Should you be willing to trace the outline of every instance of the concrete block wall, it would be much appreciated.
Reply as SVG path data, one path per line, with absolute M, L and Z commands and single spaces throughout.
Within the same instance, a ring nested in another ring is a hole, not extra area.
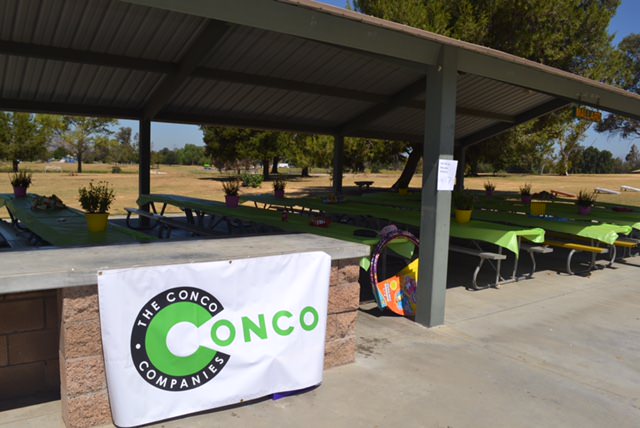
M 55 397 L 59 391 L 60 385 L 58 357 L 59 320 L 57 290 L 41 291 L 0 295 L 0 408 L 11 407 L 12 402 L 37 398 L 39 396 Z
M 111 423 L 111 416 L 104 367 L 99 317 L 97 285 L 60 289 L 62 303 L 60 341 L 60 367 L 62 414 L 67 427 L 85 427 Z M 359 302 L 359 258 L 332 261 L 325 353 L 325 368 L 335 367 L 355 361 L 356 346 L 355 337 L 355 324 Z

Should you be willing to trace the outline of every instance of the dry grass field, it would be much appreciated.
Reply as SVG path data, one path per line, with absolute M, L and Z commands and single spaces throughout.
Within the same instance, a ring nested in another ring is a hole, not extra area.
M 40 195 L 56 194 L 69 206 L 79 208 L 77 197 L 79 187 L 86 185 L 92 180 L 105 180 L 111 183 L 116 191 L 116 200 L 111 211 L 115 214 L 124 214 L 124 207 L 134 207 L 138 188 L 137 166 L 124 166 L 121 174 L 111 174 L 111 165 L 90 164 L 83 166 L 86 172 L 78 175 L 74 174 L 76 164 L 54 164 L 61 167 L 62 172 L 45 171 L 45 163 L 25 163 L 22 167 L 33 172 L 33 183 L 29 190 Z M 573 193 L 577 193 L 581 189 L 591 190 L 597 186 L 620 191 L 621 184 L 640 188 L 640 175 L 629 174 L 627 175 L 591 175 L 557 176 L 518 175 L 471 177 L 465 179 L 466 187 L 472 189 L 483 189 L 483 183 L 489 180 L 496 184 L 497 191 L 518 191 L 519 186 L 525 183 L 531 183 L 534 192 L 551 189 Z M 153 193 L 179 194 L 223 201 L 222 181 L 230 175 L 213 172 L 198 166 L 164 166 L 152 171 L 151 186 Z M 291 175 L 287 187 L 287 193 L 300 195 L 328 191 L 331 185 L 330 178 L 326 171 L 312 170 L 312 177 L 302 178 Z M 376 174 L 346 174 L 344 180 L 345 187 L 355 189 L 354 181 L 365 180 L 372 180 L 376 189 L 388 188 L 396 179 L 399 172 Z M 640 193 L 624 192 L 619 195 L 599 195 L 598 199 L 602 201 L 640 206 Z M 242 188 L 241 192 L 245 194 L 271 192 L 271 182 L 265 182 L 260 189 Z M 0 193 L 8 193 L 12 192 L 8 177 L 0 182 Z M 421 176 L 415 176 L 411 184 L 414 189 L 421 185 Z M 9 164 L 0 164 L 0 168 L 8 170 Z M 7 217 L 6 211 L 1 210 L 0 217 Z

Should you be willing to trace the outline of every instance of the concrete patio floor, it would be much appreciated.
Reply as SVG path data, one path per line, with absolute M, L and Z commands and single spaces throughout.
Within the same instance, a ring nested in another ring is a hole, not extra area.
M 358 320 L 358 353 L 356 363 L 327 371 L 322 386 L 309 393 L 276 401 L 266 400 L 250 405 L 165 422 L 156 426 L 169 427 L 414 427 L 639 427 L 640 417 L 640 266 L 616 264 L 617 268 L 598 271 L 587 277 L 560 275 L 552 271 L 538 271 L 535 279 L 506 285 L 501 288 L 472 292 L 458 286 L 447 291 L 447 324 L 443 328 L 427 329 L 399 317 L 378 315 L 377 309 L 365 304 Z M 59 401 L 0 413 L 0 427 L 62 427 Z

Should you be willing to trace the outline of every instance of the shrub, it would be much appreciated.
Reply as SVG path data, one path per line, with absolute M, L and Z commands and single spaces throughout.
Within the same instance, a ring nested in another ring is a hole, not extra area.
M 263 177 L 262 175 L 245 173 L 241 175 L 242 186 L 245 187 L 260 188 L 263 181 Z
M 113 166 L 111 170 L 111 171 L 113 174 L 117 174 L 122 173 L 122 170 L 120 166 Z

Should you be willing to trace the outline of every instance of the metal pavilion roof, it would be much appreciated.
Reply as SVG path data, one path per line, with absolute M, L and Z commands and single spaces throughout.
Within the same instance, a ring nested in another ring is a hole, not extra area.
M 457 49 L 458 63 L 457 108 L 455 139 L 462 144 L 471 144 L 517 124 L 576 101 L 636 117 L 640 116 L 640 97 L 589 80 L 496 51 L 351 12 L 307 1 L 271 0 L 130 0 L 5 0 L 0 3 L 0 109 L 57 113 L 96 115 L 184 123 L 212 124 L 422 141 L 425 123 L 425 69 L 436 61 L 439 48 Z

